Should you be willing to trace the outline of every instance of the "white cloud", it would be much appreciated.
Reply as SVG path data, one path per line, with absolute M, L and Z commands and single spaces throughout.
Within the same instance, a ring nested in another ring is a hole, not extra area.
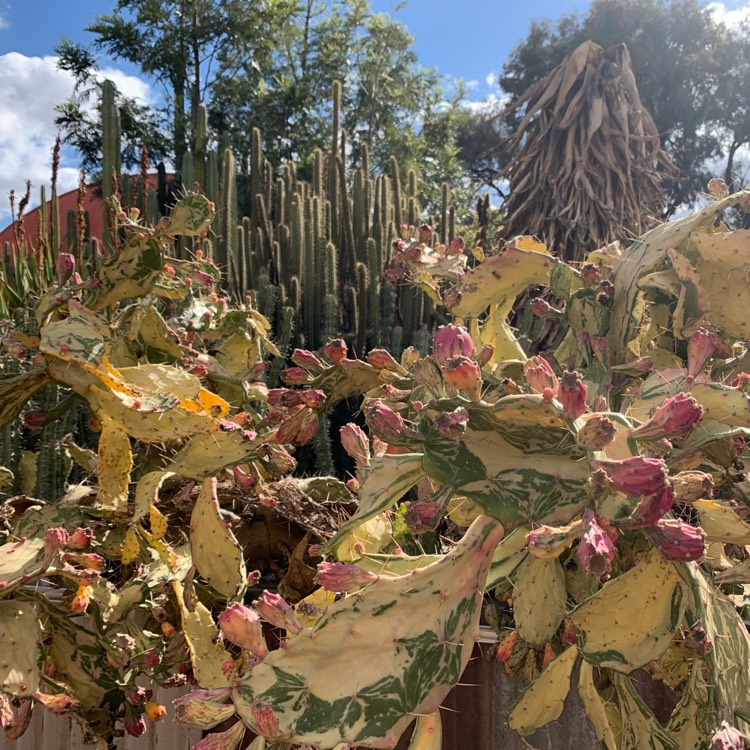
M 712 14 L 716 21 L 721 22 L 730 27 L 734 26 L 738 26 L 745 21 L 750 21 L 750 2 L 746 2 L 739 7 L 730 9 L 724 2 L 711 2 L 706 7 Z
M 497 80 L 497 76 L 494 72 L 490 72 L 486 77 L 485 80 L 488 87 L 493 88 L 496 84 Z
M 13 188 L 18 196 L 24 193 L 27 178 L 32 181 L 32 201 L 30 206 L 38 205 L 39 188 L 42 184 L 49 186 L 51 167 L 51 154 L 57 132 L 54 122 L 54 106 L 66 100 L 73 92 L 73 80 L 70 74 L 57 70 L 55 56 L 31 57 L 15 52 L 0 55 L 0 100 L 7 104 L 0 109 L 0 222 L 0 228 L 4 228 L 10 220 L 8 195 Z M 110 77 L 122 93 L 138 98 L 145 103 L 150 100 L 150 87 L 144 81 L 112 68 L 102 70 L 101 77 Z M 58 189 L 61 193 L 76 187 L 79 178 L 74 154 L 64 152 L 58 174 Z
M 0 0 L 0 30 L 6 29 L 10 26 L 7 18 L 7 4 L 6 0 Z

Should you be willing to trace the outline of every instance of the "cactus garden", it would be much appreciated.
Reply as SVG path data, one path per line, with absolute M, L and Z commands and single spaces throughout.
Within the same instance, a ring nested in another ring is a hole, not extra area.
M 145 148 L 139 175 L 129 175 L 119 163 L 120 127 L 112 85 L 104 84 L 102 107 L 103 237 L 89 237 L 83 205 L 61 217 L 54 183 L 38 237 L 28 238 L 19 217 L 15 242 L 0 250 L 0 720 L 9 739 L 22 736 L 35 710 L 70 716 L 97 748 L 114 748 L 120 736 L 149 733 L 167 710 L 153 698 L 156 687 L 181 687 L 176 720 L 205 733 L 192 750 L 394 748 L 403 736 L 413 750 L 441 749 L 441 703 L 461 679 L 483 626 L 496 632 L 495 663 L 526 685 L 504 721 L 523 738 L 560 718 L 569 694 L 577 695 L 603 749 L 736 750 L 750 746 L 750 234 L 736 219 L 750 209 L 750 190 L 731 193 L 722 179 L 711 180 L 708 204 L 669 222 L 650 221 L 632 242 L 604 242 L 603 209 L 578 196 L 580 213 L 600 223 L 591 249 L 580 226 L 515 229 L 520 216 L 536 216 L 532 196 L 520 191 L 511 236 L 486 195 L 477 199 L 475 218 L 462 224 L 447 181 L 428 207 L 416 172 L 393 157 L 385 170 L 373 170 L 366 144 L 354 153 L 341 126 L 342 84 L 332 86 L 330 147 L 315 149 L 303 166 L 266 159 L 261 129 L 250 130 L 247 170 L 227 144 L 210 139 L 207 108 L 196 110 L 194 147 L 184 152 L 178 181 L 162 171 L 152 188 Z M 639 690 L 645 674 L 674 698 L 665 717 Z M 659 192 L 655 170 L 647 169 L 647 193 L 625 200 L 631 218 Z M 639 169 L 666 158 L 642 139 L 635 144 Z M 543 139 L 554 137 L 553 114 L 541 112 Z M 539 241 L 563 235 L 568 253 Z M 530 165 L 541 140 L 524 147 Z M 552 100 L 544 85 L 533 96 Z

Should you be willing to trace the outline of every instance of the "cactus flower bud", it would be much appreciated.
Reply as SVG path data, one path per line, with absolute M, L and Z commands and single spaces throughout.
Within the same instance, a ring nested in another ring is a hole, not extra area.
M 256 656 L 262 658 L 268 653 L 267 645 L 263 636 L 260 618 L 257 612 L 239 603 L 233 603 L 218 618 L 217 623 L 224 637 L 237 646 L 250 651 Z
M 58 254 L 56 262 L 56 271 L 58 286 L 63 286 L 71 276 L 75 270 L 75 259 L 73 255 L 69 253 L 62 252 Z
M 560 380 L 558 387 L 558 398 L 561 403 L 566 414 L 572 419 L 576 419 L 586 412 L 586 405 L 587 389 L 582 380 L 582 376 L 576 371 L 571 372 L 566 370 Z
M 557 317 L 561 315 L 562 311 L 552 306 L 548 301 L 541 297 L 537 297 L 532 300 L 531 307 L 533 314 L 538 317 L 544 318 L 553 317 Z
M 488 343 L 483 346 L 481 350 L 477 353 L 476 358 L 477 363 L 480 368 L 487 364 L 492 358 L 494 354 L 495 349 L 494 345 Z
M 400 365 L 387 350 L 378 348 L 369 351 L 366 359 L 368 363 L 377 369 L 386 370 L 402 373 L 403 369 Z
M 32 410 L 24 413 L 22 420 L 24 427 L 31 430 L 38 430 L 45 426 L 48 417 L 43 413 L 39 411 Z
M 88 553 L 66 552 L 63 558 L 64 562 L 69 562 L 79 566 L 87 570 L 92 570 L 100 572 L 104 569 L 105 560 L 101 555 L 94 553 Z
M 342 446 L 348 455 L 354 459 L 358 466 L 369 466 L 370 462 L 370 452 L 369 441 L 367 436 L 361 428 L 354 423 L 349 423 L 340 428 L 340 435 Z
M 743 372 L 738 375 L 732 380 L 731 385 L 733 387 L 738 388 L 747 395 L 750 395 L 750 373 Z
M 67 541 L 67 546 L 69 549 L 80 550 L 85 549 L 90 543 L 93 537 L 93 531 L 89 528 L 79 527 L 70 535 Z
M 65 546 L 69 539 L 68 532 L 62 528 L 53 528 L 47 530 L 45 534 L 44 553 L 44 566 L 48 565 L 60 549 Z
M 692 503 L 698 500 L 703 499 L 711 498 L 713 493 L 713 478 L 708 474 L 701 471 L 684 471 L 672 476 L 672 480 L 676 501 L 686 503 Z
M 341 338 L 333 339 L 325 345 L 324 350 L 325 355 L 336 365 L 337 365 L 346 358 L 347 352 L 347 347 L 346 342 Z
M 32 694 L 32 697 L 53 713 L 57 715 L 62 715 L 75 708 L 79 705 L 79 701 L 63 693 L 52 695 L 38 692 Z
M 511 657 L 515 646 L 519 638 L 519 634 L 517 630 L 513 630 L 506 636 L 503 639 L 500 643 L 497 651 L 496 658 L 503 663 L 507 663 Z
M 679 437 L 690 431 L 702 416 L 703 410 L 693 397 L 685 393 L 679 393 L 666 399 L 655 411 L 653 415 L 639 426 L 631 431 L 631 437 L 638 439 L 647 439 L 651 438 L 666 439 Z
M 527 546 L 529 554 L 536 559 L 554 559 L 560 556 L 581 534 L 581 521 L 576 521 L 565 527 L 540 526 L 527 534 Z
M 465 392 L 472 401 L 478 401 L 481 396 L 482 378 L 481 371 L 478 365 L 474 360 L 464 356 L 456 356 L 449 359 L 443 367 L 443 373 L 445 382 L 457 389 Z
M 713 355 L 717 345 L 717 338 L 715 334 L 704 329 L 699 329 L 690 338 L 688 344 L 687 356 L 688 368 L 688 380 L 691 381 L 702 371 L 709 358 Z
M 313 380 L 312 376 L 304 369 L 300 367 L 289 367 L 281 373 L 281 379 L 288 385 L 305 385 L 311 383 Z
M 655 494 L 662 491 L 667 482 L 666 466 L 661 459 L 634 456 L 626 459 L 614 460 L 604 459 L 591 461 L 592 469 L 602 469 L 616 490 L 622 492 L 630 497 L 640 497 Z
M 179 723 L 205 730 L 210 729 L 233 716 L 234 712 L 234 705 L 227 702 L 231 696 L 231 687 L 207 690 L 203 689 L 195 690 L 174 700 L 175 718 Z
M 356 588 L 360 588 L 377 580 L 379 576 L 372 572 L 363 569 L 351 563 L 323 562 L 318 567 L 315 581 L 326 590 L 344 593 Z
M 299 633 L 302 629 L 295 617 L 294 611 L 290 604 L 278 594 L 264 591 L 258 599 L 253 601 L 253 605 L 262 619 L 276 627 L 281 628 L 293 633 Z
M 679 520 L 666 520 L 660 519 L 655 526 L 644 529 L 648 538 L 660 551 L 667 560 L 678 562 L 689 562 L 697 560 L 703 555 L 705 548 L 705 535 L 702 529 L 685 523 Z
M 432 356 L 435 362 L 441 367 L 445 365 L 449 359 L 455 356 L 460 356 L 471 357 L 474 353 L 474 343 L 469 333 L 464 327 L 455 325 L 446 325 L 438 328 L 433 341 L 433 351 Z
M 616 552 L 614 544 L 605 530 L 600 526 L 592 509 L 586 508 L 582 515 L 582 526 L 581 539 L 578 549 L 578 558 L 582 568 L 588 575 L 592 575 L 600 579 L 609 575 Z
M 149 700 L 144 704 L 144 712 L 151 721 L 156 722 L 163 720 L 165 717 L 167 712 L 165 706 L 155 701 Z
M 600 414 L 592 414 L 586 421 L 584 425 L 578 432 L 576 436 L 576 442 L 580 445 L 588 450 L 594 451 L 601 450 L 613 440 L 616 432 L 616 427 L 613 421 L 607 417 Z
M 307 350 L 296 348 L 292 354 L 291 359 L 294 364 L 306 370 L 314 372 L 321 372 L 326 369 L 326 365 L 314 354 Z
M 725 720 L 721 725 L 714 733 L 711 739 L 710 750 L 743 750 L 747 749 L 746 738 L 739 730 L 732 726 Z
M 445 437 L 454 438 L 460 437 L 466 430 L 469 416 L 467 410 L 463 407 L 458 407 L 451 412 L 440 412 L 434 419 L 434 424 L 439 433 Z
M 543 356 L 535 355 L 525 362 L 523 367 L 525 376 L 530 389 L 535 393 L 543 393 L 546 388 L 557 390 L 558 386 L 558 379 L 548 361 Z
M 430 498 L 426 498 L 409 503 L 406 511 L 404 515 L 404 521 L 411 532 L 415 535 L 435 530 L 442 515 L 442 508 L 439 502 Z
M 210 287 L 214 281 L 213 277 L 209 273 L 199 270 L 194 270 L 192 276 L 193 280 L 197 283 L 203 286 Z

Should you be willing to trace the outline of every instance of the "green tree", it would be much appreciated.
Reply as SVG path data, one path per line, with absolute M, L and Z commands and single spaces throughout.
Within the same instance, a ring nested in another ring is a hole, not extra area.
M 100 109 L 102 84 L 96 59 L 89 50 L 68 40 L 63 40 L 55 50 L 59 57 L 58 68 L 68 72 L 74 77 L 74 91 L 69 99 L 56 107 L 57 114 L 55 122 L 61 129 L 64 141 L 75 148 L 81 156 L 81 166 L 89 175 L 97 176 L 101 168 L 101 153 L 102 145 Z M 131 168 L 138 163 L 141 157 L 141 146 L 146 144 L 151 162 L 163 160 L 169 155 L 170 145 L 164 133 L 157 113 L 133 99 L 118 93 L 116 99 L 120 117 L 122 152 L 122 163 L 125 168 Z
M 505 65 L 500 84 L 504 92 L 517 99 L 534 83 L 541 79 L 569 53 L 585 40 L 590 39 L 605 49 L 624 42 L 628 47 L 643 105 L 652 116 L 661 135 L 662 144 L 680 170 L 680 176 L 669 183 L 669 216 L 679 205 L 692 202 L 712 175 L 706 165 L 723 158 L 735 143 L 734 152 L 748 141 L 747 118 L 733 117 L 728 113 L 747 111 L 749 93 L 746 75 L 738 65 L 737 44 L 747 44 L 747 31 L 738 34 L 716 22 L 709 9 L 692 0 L 594 0 L 587 16 L 566 16 L 555 22 L 533 23 L 526 39 L 515 48 Z M 521 113 L 515 112 L 509 116 L 509 124 L 516 124 Z

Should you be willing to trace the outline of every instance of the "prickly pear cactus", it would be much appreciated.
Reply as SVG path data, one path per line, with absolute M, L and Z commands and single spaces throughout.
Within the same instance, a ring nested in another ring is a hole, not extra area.
M 0 600 L 0 665 L 0 691 L 18 697 L 29 696 L 38 690 L 40 677 L 38 662 L 39 649 L 42 633 L 37 614 L 32 603 L 10 600 Z
M 311 630 L 305 630 L 285 643 L 285 648 L 271 653 L 244 678 L 232 696 L 239 716 L 250 728 L 271 740 L 311 744 L 321 748 L 333 748 L 340 743 L 369 747 L 392 747 L 415 716 L 434 712 L 459 678 L 467 662 L 477 636 L 482 594 L 493 553 L 504 531 L 492 518 L 480 517 L 461 540 L 443 559 L 402 577 L 379 577 L 331 605 Z M 355 660 L 358 669 L 347 669 Z
M 201 576 L 218 592 L 227 598 L 232 598 L 244 589 L 247 574 L 242 552 L 236 538 L 226 521 L 222 518 L 217 495 L 217 482 L 215 478 L 207 478 L 204 482 L 193 509 L 190 524 L 190 540 L 193 563 Z

